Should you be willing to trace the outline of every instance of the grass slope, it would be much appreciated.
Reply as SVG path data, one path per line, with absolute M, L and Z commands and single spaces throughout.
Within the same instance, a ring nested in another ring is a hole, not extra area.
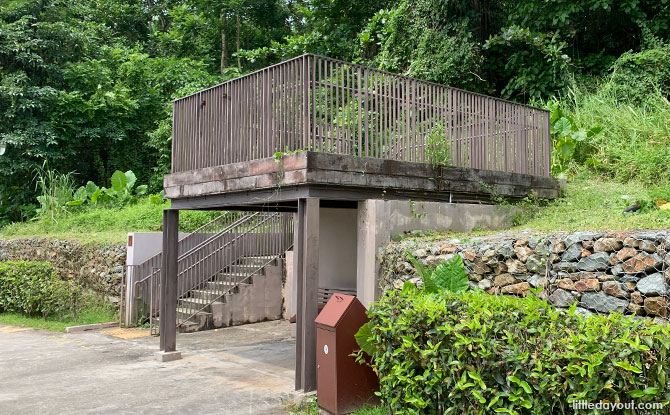
M 582 87 L 573 88 L 561 102 L 567 115 L 580 127 L 586 130 L 596 126 L 602 127 L 602 132 L 580 143 L 577 148 L 574 167 L 589 165 L 593 171 L 602 176 L 614 178 L 621 182 L 636 182 L 651 185 L 662 183 L 670 183 L 670 101 L 662 94 L 658 92 L 649 94 L 640 102 L 618 96 L 612 91 L 615 86 L 610 81 L 592 90 Z
M 545 207 L 539 210 L 533 218 L 520 224 L 516 229 L 524 229 L 528 228 L 547 231 L 606 230 L 659 229 L 670 228 L 670 211 L 653 210 L 647 213 L 636 213 L 623 215 L 622 211 L 636 200 L 643 200 L 652 201 L 656 198 L 670 199 L 670 186 L 663 187 L 659 186 L 649 187 L 635 182 L 621 183 L 581 174 L 568 184 L 565 197 L 551 202 Z
M 477 228 L 468 233 L 446 232 L 416 232 L 394 236 L 396 240 L 410 238 L 421 240 L 439 240 L 447 238 L 464 238 L 494 234 L 499 232 L 520 231 L 529 229 L 550 232 L 555 231 L 604 230 L 670 229 L 670 210 L 654 210 L 644 213 L 623 214 L 622 211 L 636 200 L 652 201 L 656 198 L 670 199 L 670 186 L 659 186 L 649 187 L 633 182 L 623 183 L 587 175 L 582 172 L 573 181 L 568 182 L 565 196 L 540 207 L 526 203 L 520 204 L 528 209 L 528 213 L 517 216 L 518 225 L 499 231 Z
M 670 185 L 661 185 L 649 186 L 633 181 L 622 183 L 614 180 L 588 174 L 583 171 L 568 183 L 566 197 L 551 202 L 540 210 L 532 217 L 520 217 L 521 224 L 515 229 L 560 230 L 570 231 L 577 230 L 596 230 L 605 229 L 622 230 L 647 228 L 652 229 L 670 228 L 670 211 L 653 211 L 648 213 L 625 215 L 621 213 L 625 207 L 639 199 L 651 201 L 656 198 L 670 200 Z M 121 208 L 90 208 L 66 214 L 54 222 L 48 219 L 12 224 L 0 229 L 0 239 L 28 237 L 49 237 L 78 240 L 103 244 L 124 243 L 128 232 L 160 232 L 162 227 L 162 210 L 170 204 L 154 205 L 145 199 L 134 205 Z M 183 231 L 191 231 L 217 216 L 219 212 L 184 211 L 180 215 L 180 226 Z M 487 230 L 476 230 L 475 234 L 487 233 Z
M 14 223 L 0 229 L 0 239 L 4 239 L 28 237 L 51 237 L 65 239 L 76 239 L 86 242 L 108 244 L 125 243 L 128 232 L 160 232 L 162 228 L 162 209 L 169 207 L 169 203 L 154 205 L 146 198 L 135 204 L 119 208 L 109 207 L 89 207 L 70 212 L 52 221 L 49 217 L 23 223 Z M 180 214 L 180 226 L 182 231 L 192 231 L 220 214 L 220 212 L 203 212 L 191 211 Z

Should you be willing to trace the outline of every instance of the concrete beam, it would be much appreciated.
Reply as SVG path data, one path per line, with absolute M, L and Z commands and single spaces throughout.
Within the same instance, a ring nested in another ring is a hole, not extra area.
M 369 191 L 400 192 L 419 194 L 424 193 L 433 194 L 432 198 L 444 198 L 454 194 L 468 195 L 472 198 L 491 198 L 491 187 L 498 195 L 513 198 L 526 197 L 532 189 L 538 197 L 554 198 L 559 196 L 559 186 L 554 178 L 517 173 L 444 166 L 433 166 L 429 164 L 307 151 L 283 157 L 278 164 L 274 158 L 269 158 L 234 164 L 200 169 L 192 171 L 166 175 L 164 182 L 166 198 L 180 200 L 227 194 L 243 194 L 250 191 L 246 203 L 253 203 L 263 191 L 274 191 L 278 194 L 271 200 L 281 200 L 279 193 L 296 187 L 311 186 L 323 186 L 335 189 L 346 189 L 360 193 L 358 200 L 369 199 Z

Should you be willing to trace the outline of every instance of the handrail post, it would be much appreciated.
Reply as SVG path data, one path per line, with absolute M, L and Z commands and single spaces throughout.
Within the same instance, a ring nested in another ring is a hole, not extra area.
M 302 68 L 303 104 L 302 118 L 303 120 L 303 148 L 307 149 L 311 149 L 310 142 L 310 102 L 309 96 L 310 94 L 310 75 L 312 59 L 311 55 L 304 55 L 303 59 Z M 295 151 L 299 149 L 291 149 Z
M 181 171 L 181 165 L 176 164 L 178 152 L 176 150 L 177 140 L 175 139 L 176 127 L 175 121 L 176 117 L 177 101 L 173 101 L 172 106 L 172 121 L 171 132 L 172 136 L 171 145 L 171 173 L 175 173 L 177 171 Z

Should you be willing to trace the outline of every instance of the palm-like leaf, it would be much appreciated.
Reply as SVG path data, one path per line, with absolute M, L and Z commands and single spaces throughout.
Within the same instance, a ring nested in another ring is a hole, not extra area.
M 417 275 L 422 279 L 423 283 L 424 291 L 431 293 L 433 293 L 440 291 L 435 281 L 432 277 L 432 272 L 424 267 L 422 263 L 415 258 L 411 253 L 407 252 L 407 256 L 417 272 Z
M 469 288 L 469 282 L 461 256 L 456 255 L 449 261 L 443 262 L 436 268 L 431 277 L 438 289 L 451 292 L 458 293 L 465 291 Z

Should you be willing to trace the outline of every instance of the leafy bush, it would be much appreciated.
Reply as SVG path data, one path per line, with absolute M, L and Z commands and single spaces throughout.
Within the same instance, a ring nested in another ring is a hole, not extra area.
M 550 106 L 551 110 L 550 115 L 552 146 L 552 174 L 557 177 L 564 178 L 576 155 L 581 155 L 582 161 L 585 165 L 598 166 L 598 161 L 593 158 L 586 158 L 586 155 L 593 151 L 593 147 L 590 145 L 591 139 L 602 131 L 604 127 L 597 125 L 587 129 L 579 127 L 569 112 L 563 111 L 558 102 L 554 101 Z
M 15 262 L 0 262 L 0 312 L 16 312 L 31 315 L 41 315 L 45 317 L 55 314 L 59 316 L 74 315 L 78 308 L 80 290 L 71 283 L 60 280 L 55 273 L 52 264 L 45 262 L 33 262 L 17 261 Z
M 435 129 L 428 133 L 425 138 L 426 142 L 425 152 L 428 160 L 433 167 L 452 165 L 451 152 L 452 154 L 452 141 L 445 133 L 445 129 L 442 125 L 438 125 Z
M 359 35 L 362 56 L 374 56 L 370 63 L 382 69 L 430 81 L 481 91 L 483 81 L 478 75 L 483 60 L 480 46 L 470 30 L 470 21 L 462 16 L 445 19 L 444 16 L 454 13 L 459 7 L 451 3 L 432 0 L 403 0 L 396 3 L 392 10 L 379 10 Z
M 666 97 L 670 97 L 670 45 L 659 45 L 658 47 L 635 53 L 631 52 L 624 53 L 615 62 L 611 70 L 611 80 L 607 86 L 618 97 L 636 103 L 644 102 L 649 95 L 657 91 Z
M 501 85 L 501 95 L 506 98 L 541 99 L 551 96 L 558 91 L 562 90 L 569 84 L 570 74 L 570 57 L 566 54 L 567 44 L 556 34 L 550 34 L 532 31 L 528 28 L 513 25 L 502 29 L 502 33 L 491 37 L 484 45 L 490 55 L 487 64 L 490 70 L 504 75 L 503 79 L 508 80 L 506 85 Z
M 118 170 L 112 174 L 110 180 L 111 184 L 111 188 L 102 187 L 101 188 L 91 181 L 87 182 L 86 186 L 81 186 L 75 193 L 72 200 L 66 203 L 71 206 L 76 206 L 81 205 L 87 202 L 91 204 L 105 204 L 114 203 L 118 205 L 123 205 L 136 202 L 138 197 L 146 195 L 148 189 L 147 185 L 140 185 L 135 187 L 137 180 L 136 176 L 133 172 L 129 170 L 124 173 Z M 161 204 L 163 200 L 158 200 L 156 204 Z
M 402 292 L 406 294 L 447 292 L 458 293 L 466 291 L 469 287 L 469 280 L 467 276 L 463 260 L 460 255 L 455 255 L 451 260 L 440 263 L 434 270 L 427 268 L 410 253 L 406 253 L 422 282 L 418 289 L 413 282 L 406 281 L 403 287 Z M 370 356 L 374 354 L 375 350 L 374 344 L 371 341 L 371 332 L 374 321 L 367 321 L 354 336 L 362 352 Z M 358 361 L 362 363 L 364 360 L 362 354 L 358 356 Z
M 400 292 L 390 292 L 369 310 L 372 324 L 368 339 L 373 350 L 371 363 L 380 377 L 380 392 L 384 406 L 393 414 L 486 414 L 497 413 L 520 414 L 572 414 L 571 402 L 575 400 L 621 402 L 660 402 L 670 406 L 670 391 L 667 386 L 670 363 L 670 327 L 650 324 L 619 315 L 583 317 L 575 314 L 574 309 L 562 312 L 533 296 L 522 298 L 488 295 L 479 290 L 456 293 L 443 292 L 432 294 L 406 289 Z

